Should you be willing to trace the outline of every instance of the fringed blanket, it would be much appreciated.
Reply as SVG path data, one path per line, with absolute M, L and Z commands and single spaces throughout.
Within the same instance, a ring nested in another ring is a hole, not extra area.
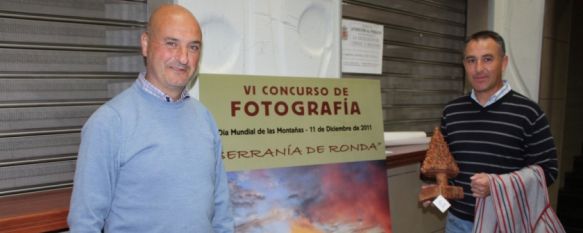
M 476 198 L 476 209 L 473 233 L 540 233 L 564 233 L 565 231 L 557 216 L 551 207 L 549 201 L 547 189 L 543 171 L 541 166 L 533 165 L 512 173 L 500 175 L 489 175 L 491 195 L 485 198 Z

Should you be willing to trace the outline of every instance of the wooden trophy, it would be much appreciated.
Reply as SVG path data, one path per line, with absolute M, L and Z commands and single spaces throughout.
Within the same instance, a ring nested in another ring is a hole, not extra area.
M 423 188 L 419 194 L 419 201 L 423 202 L 434 199 L 440 195 L 447 199 L 462 199 L 464 195 L 462 187 L 448 185 L 448 179 L 455 177 L 459 173 L 459 169 L 453 158 L 445 141 L 438 127 L 435 127 L 426 155 L 421 167 L 421 173 L 426 177 L 431 178 L 435 177 L 437 185 L 427 188 Z

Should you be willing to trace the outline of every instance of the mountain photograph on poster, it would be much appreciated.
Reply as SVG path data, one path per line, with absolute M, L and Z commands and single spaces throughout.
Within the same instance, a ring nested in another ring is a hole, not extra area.
M 385 160 L 371 161 L 279 168 L 232 172 L 228 173 L 231 198 L 237 233 L 257 233 L 261 232 L 280 233 L 318 233 L 322 232 L 347 233 L 387 233 L 391 232 L 391 220 L 389 210 L 388 189 L 385 164 Z

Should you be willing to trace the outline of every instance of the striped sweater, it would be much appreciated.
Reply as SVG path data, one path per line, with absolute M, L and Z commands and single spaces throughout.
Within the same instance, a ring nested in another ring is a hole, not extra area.
M 496 174 L 504 174 L 519 170 L 529 165 L 536 164 L 543 168 L 547 184 L 551 185 L 557 177 L 558 171 L 557 167 L 556 150 L 548 122 L 545 115 L 537 104 L 515 91 L 511 91 L 496 102 L 486 107 L 482 107 L 469 96 L 461 97 L 447 104 L 443 111 L 441 130 L 460 169 L 460 173 L 453 180 L 453 184 L 464 188 L 464 199 L 452 201 L 451 212 L 458 217 L 470 221 L 474 220 L 475 199 L 472 195 L 470 184 L 470 176 L 480 172 Z

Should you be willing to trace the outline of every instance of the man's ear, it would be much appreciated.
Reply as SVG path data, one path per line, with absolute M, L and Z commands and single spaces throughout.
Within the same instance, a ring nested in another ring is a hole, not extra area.
M 149 40 L 149 36 L 147 32 L 143 32 L 141 35 L 141 41 L 140 39 L 141 44 L 141 48 L 142 54 L 143 57 L 147 57 L 147 53 Z
M 508 64 L 508 61 L 509 59 L 507 55 L 504 55 L 502 63 L 502 73 L 504 73 Z

